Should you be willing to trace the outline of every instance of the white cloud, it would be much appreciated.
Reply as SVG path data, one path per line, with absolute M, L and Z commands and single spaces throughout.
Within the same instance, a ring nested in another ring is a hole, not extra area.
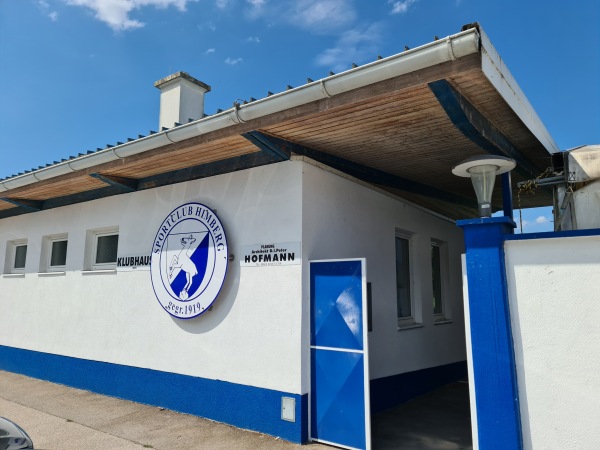
M 215 5 L 216 3 L 217 8 L 221 9 L 225 9 L 226 8 L 231 4 L 231 0 L 216 0 Z
M 357 16 L 352 0 L 280 0 L 270 3 L 265 0 L 246 0 L 247 7 L 246 14 L 247 18 L 252 19 L 264 18 L 269 24 L 286 24 L 313 32 L 325 34 L 334 32 L 353 23 Z
M 354 21 L 357 15 L 351 1 L 347 0 L 297 0 L 289 3 L 289 13 L 286 17 L 291 24 L 313 31 L 322 32 L 327 32 L 332 29 L 337 29 L 348 25 Z
M 249 18 L 256 18 L 260 16 L 264 13 L 267 2 L 266 0 L 245 0 L 249 7 L 247 11 Z
M 198 0 L 63 0 L 69 5 L 83 7 L 94 13 L 95 18 L 105 23 L 111 28 L 116 31 L 121 31 L 139 28 L 144 26 L 144 23 L 130 18 L 130 14 L 134 11 L 147 6 L 152 6 L 158 8 L 166 8 L 172 6 L 181 11 L 185 11 L 188 3 Z
M 399 0 L 401 1 L 393 0 L 388 0 L 388 4 L 392 5 L 392 9 L 391 14 L 403 14 L 407 12 L 411 5 L 417 2 L 419 0 Z
M 208 49 L 203 53 L 206 55 L 210 54 L 215 53 L 216 49 L 214 48 L 210 48 Z
M 366 59 L 371 60 L 375 59 L 378 46 L 381 40 L 382 26 L 380 23 L 375 23 L 365 27 L 352 29 L 345 32 L 340 36 L 334 47 L 327 49 L 317 56 L 315 61 L 317 65 L 327 67 L 335 71 L 340 71 L 350 68 L 351 62 L 360 63 Z
M 255 37 L 251 36 L 247 38 L 246 41 L 252 43 L 259 43 L 261 42 L 259 38 L 260 37 L 253 36 Z
M 197 26 L 198 29 L 202 31 L 202 30 L 207 29 L 213 32 L 216 31 L 217 28 L 213 21 L 209 21 L 205 23 Z
M 50 11 L 50 4 L 45 0 L 38 0 L 37 3 L 38 8 L 54 22 L 58 20 L 58 15 L 59 15 L 57 11 Z
M 530 220 L 522 219 L 522 231 L 526 233 L 531 232 L 544 231 L 549 230 L 547 231 L 552 231 L 552 220 L 546 216 L 539 216 L 534 219 Z M 519 214 L 517 212 L 515 219 L 517 225 L 516 232 L 520 233 L 521 231 Z
M 231 65 L 235 65 L 239 63 L 243 62 L 243 58 L 235 58 L 235 59 L 228 57 L 224 62 L 227 64 Z

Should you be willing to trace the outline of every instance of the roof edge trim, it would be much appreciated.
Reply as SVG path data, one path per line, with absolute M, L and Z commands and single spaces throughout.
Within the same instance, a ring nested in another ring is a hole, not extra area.
M 504 63 L 502 59 L 483 30 L 480 27 L 482 63 L 482 71 L 486 77 L 507 103 L 530 131 L 539 141 L 550 154 L 560 152 L 560 149 L 547 130 L 539 117 L 523 92 Z

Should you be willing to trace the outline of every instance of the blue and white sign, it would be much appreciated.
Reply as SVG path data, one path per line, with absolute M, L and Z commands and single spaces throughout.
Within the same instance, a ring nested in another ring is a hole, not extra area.
M 227 242 L 223 226 L 214 212 L 205 205 L 193 202 L 181 205 L 168 215 L 159 228 L 153 243 L 150 271 L 153 288 L 157 298 L 163 308 L 174 317 L 185 319 L 196 317 L 206 311 L 212 304 L 218 295 L 224 282 L 227 270 L 228 259 Z

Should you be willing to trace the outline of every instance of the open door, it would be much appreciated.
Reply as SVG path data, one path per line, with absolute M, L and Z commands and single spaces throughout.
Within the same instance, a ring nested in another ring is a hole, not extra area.
M 310 395 L 311 435 L 312 440 L 347 448 L 370 449 L 370 422 L 367 323 L 366 259 L 310 261 L 311 343 L 311 391 Z

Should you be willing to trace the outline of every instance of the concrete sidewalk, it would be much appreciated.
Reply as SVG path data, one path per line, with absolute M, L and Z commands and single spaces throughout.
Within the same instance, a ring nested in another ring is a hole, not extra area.
M 194 416 L 84 391 L 0 370 L 0 415 L 9 418 L 21 426 L 31 437 L 37 450 L 89 450 L 136 449 L 147 448 L 177 450 L 209 449 L 214 450 L 272 449 L 277 450 L 330 450 L 337 448 L 313 443 L 302 446 L 261 434 L 240 429 Z M 453 383 L 372 417 L 372 441 L 374 450 L 472 450 L 468 389 L 468 384 Z
M 288 450 L 304 448 L 311 449 L 331 449 L 332 447 L 315 444 L 301 446 L 258 433 L 243 430 L 223 424 L 159 408 L 96 394 L 7 372 L 0 371 L 0 415 L 9 418 L 21 426 L 32 438 L 35 448 L 47 450 L 114 449 L 124 450 L 149 448 L 174 450 L 179 449 L 209 449 L 213 450 L 258 449 Z

